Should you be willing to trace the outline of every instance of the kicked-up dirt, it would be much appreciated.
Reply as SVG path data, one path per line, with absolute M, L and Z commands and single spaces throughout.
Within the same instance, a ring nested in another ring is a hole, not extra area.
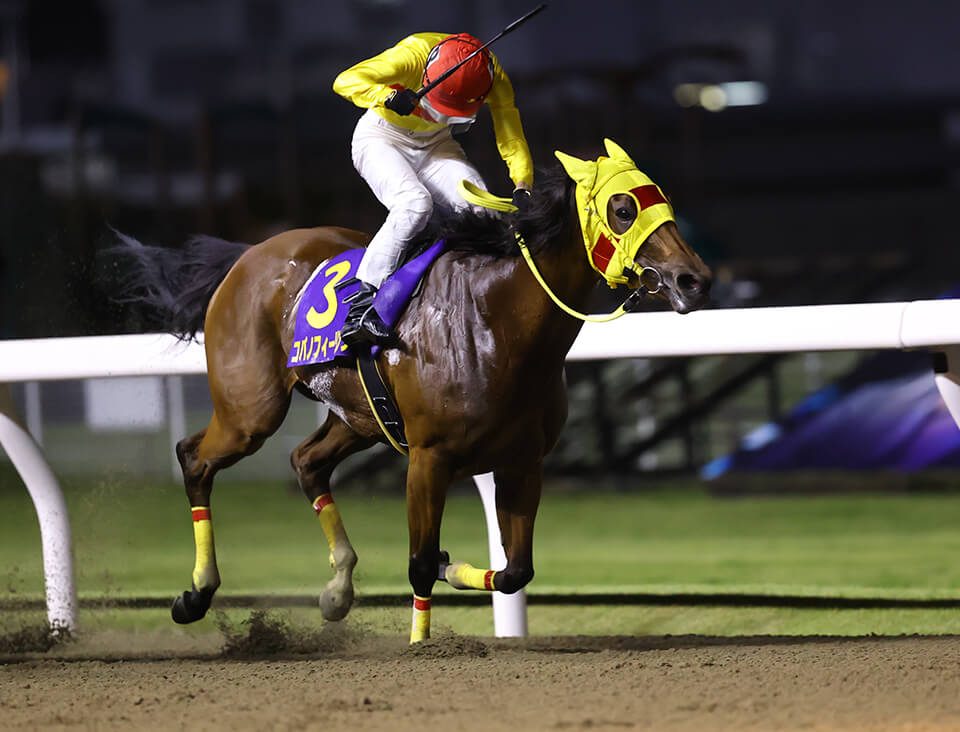
M 21 647 L 0 647 L 0 728 L 7 730 L 382 730 L 386 732 L 436 730 L 943 730 L 960 730 L 960 636 L 833 638 L 809 637 L 546 637 L 521 640 L 492 640 L 448 634 L 410 648 L 403 638 L 339 631 L 298 633 L 267 615 L 254 615 L 243 632 L 222 629 L 224 634 L 199 639 L 137 633 L 102 633 L 50 648 L 41 637 L 20 636 Z

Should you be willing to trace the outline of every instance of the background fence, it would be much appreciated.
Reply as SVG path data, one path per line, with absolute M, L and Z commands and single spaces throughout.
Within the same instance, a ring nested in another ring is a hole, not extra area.
M 932 348 L 938 355 L 935 365 L 937 386 L 955 421 L 960 422 L 960 299 L 876 304 L 703 311 L 682 316 L 671 313 L 634 314 L 609 324 L 586 324 L 569 355 L 570 360 L 586 360 L 749 353 L 775 353 L 799 350 L 896 349 Z M 198 374 L 206 369 L 200 344 L 183 345 L 169 336 L 148 335 L 13 341 L 0 343 L 0 382 L 140 376 Z M 0 440 L 23 477 L 36 503 L 43 536 L 49 619 L 52 625 L 76 626 L 76 600 L 70 556 L 69 522 L 61 492 L 39 449 L 18 420 L 11 400 L 6 396 L 0 404 Z M 527 629 L 521 605 L 495 592 L 495 619 L 499 603 L 504 603 L 497 621 L 497 634 L 524 635 Z M 183 425 L 182 395 L 175 386 L 167 391 L 171 414 L 180 414 L 172 431 Z M 500 544 L 495 524 L 488 523 L 492 568 L 504 565 L 503 556 L 493 557 Z M 490 481 L 478 480 L 489 518 L 493 488 Z

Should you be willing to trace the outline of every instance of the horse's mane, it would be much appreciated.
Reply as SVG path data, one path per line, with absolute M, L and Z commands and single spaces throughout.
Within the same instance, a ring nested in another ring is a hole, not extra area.
M 530 250 L 534 253 L 542 251 L 559 238 L 570 217 L 570 198 L 575 184 L 558 164 L 553 168 L 538 172 L 526 212 L 502 213 L 491 211 L 478 211 L 471 208 L 458 211 L 444 211 L 435 216 L 424 232 L 418 236 L 411 251 L 427 246 L 440 239 L 445 239 L 449 250 L 489 255 L 499 258 L 521 256 L 514 232 L 519 232 Z

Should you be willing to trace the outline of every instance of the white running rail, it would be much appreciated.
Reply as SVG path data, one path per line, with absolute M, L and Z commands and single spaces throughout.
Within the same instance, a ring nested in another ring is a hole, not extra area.
M 935 360 L 936 384 L 951 414 L 960 426 L 960 300 L 926 300 L 908 302 L 698 311 L 684 316 L 666 312 L 630 315 L 607 324 L 586 323 L 567 358 L 572 360 L 872 349 L 930 349 L 940 355 Z M 51 626 L 75 630 L 77 606 L 70 546 L 70 525 L 62 492 L 40 449 L 14 410 L 6 383 L 130 376 L 203 374 L 206 368 L 202 345 L 180 343 L 170 335 L 145 334 L 137 335 L 0 341 L 0 441 L 31 493 L 41 525 L 48 617 Z M 525 597 L 522 592 L 509 596 L 493 593 L 496 636 L 525 636 L 527 631 Z M 492 570 L 505 566 L 493 502 L 494 487 L 491 475 L 475 476 L 487 518 Z

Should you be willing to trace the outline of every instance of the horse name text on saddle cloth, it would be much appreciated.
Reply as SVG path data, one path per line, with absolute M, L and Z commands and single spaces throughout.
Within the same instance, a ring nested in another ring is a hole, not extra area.
M 364 252 L 364 249 L 350 249 L 321 263 L 308 280 L 297 299 L 294 337 L 287 363 L 288 367 L 328 363 L 335 359 L 354 355 L 342 341 L 341 332 L 350 306 L 343 301 L 359 289 L 359 283 L 353 283 L 337 291 L 336 285 L 354 277 Z M 384 283 L 374 298 L 374 306 L 384 323 L 392 328 L 399 319 L 417 286 L 431 265 L 445 249 L 445 242 L 441 240 L 405 264 Z

